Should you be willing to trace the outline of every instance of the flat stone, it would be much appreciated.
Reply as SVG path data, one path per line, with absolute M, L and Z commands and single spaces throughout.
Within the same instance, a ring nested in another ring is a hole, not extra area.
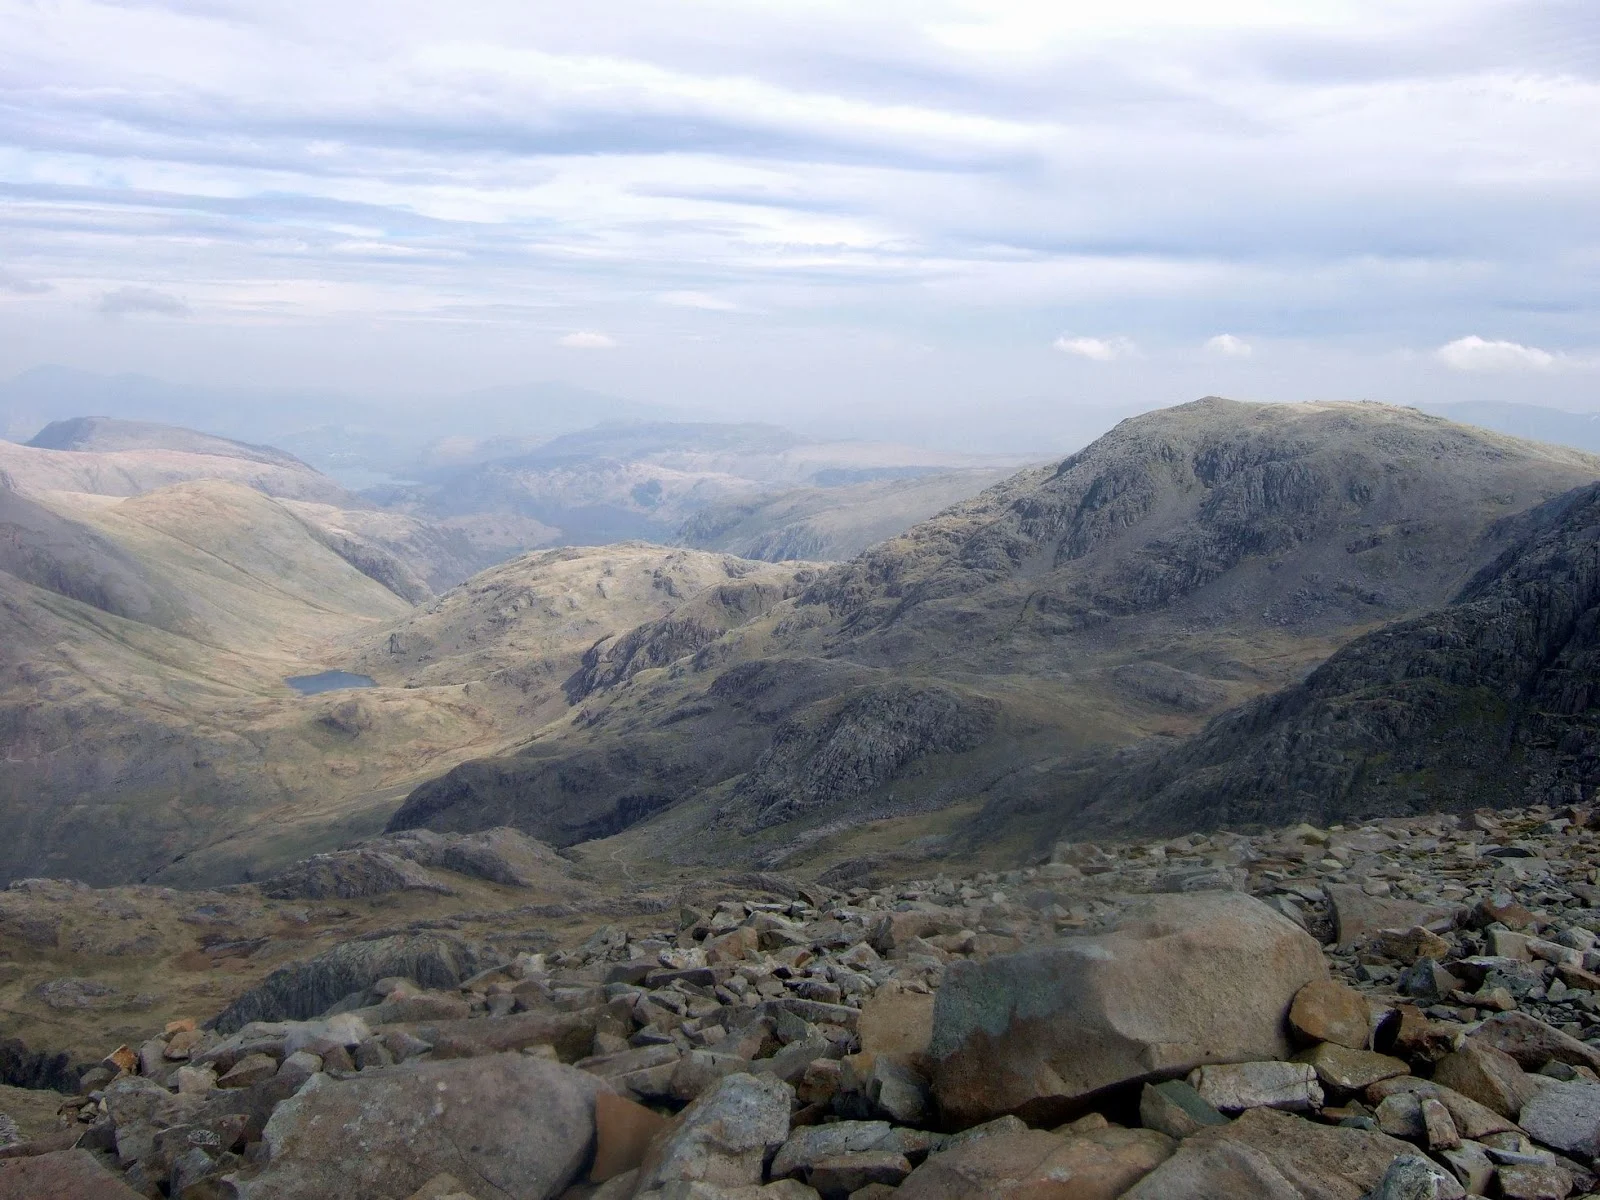
M 1563 1200 L 1571 1194 L 1574 1184 L 1571 1174 L 1559 1166 L 1539 1164 L 1514 1164 L 1500 1167 L 1496 1176 L 1500 1196 L 1505 1200 Z
M 997 1200 L 1057 1196 L 1081 1200 L 1113 1200 L 1163 1162 L 1172 1152 L 1173 1140 L 1151 1130 L 1108 1129 L 1068 1138 L 1035 1130 L 978 1139 L 930 1156 L 898 1189 L 895 1200 Z
M 1328 1042 L 1358 1050 L 1366 1048 L 1370 1037 L 1370 1009 L 1365 997 L 1353 988 L 1334 980 L 1315 980 L 1301 988 L 1296 994 L 1289 1011 L 1290 1026 L 1302 1041 L 1313 1043 Z
M 1296 1055 L 1293 1061 L 1305 1063 L 1313 1067 L 1319 1080 L 1324 1086 L 1350 1092 L 1362 1090 L 1381 1080 L 1409 1074 L 1410 1066 L 1402 1060 L 1389 1056 L 1332 1043 L 1324 1043 L 1314 1048 Z
M 1225 1126 L 1203 1130 L 1183 1140 L 1173 1156 L 1124 1194 L 1127 1200 L 1358 1200 L 1378 1185 L 1392 1160 L 1413 1150 L 1408 1145 L 1380 1133 L 1323 1125 L 1272 1109 L 1250 1109 Z
M 792 1130 L 770 1165 L 769 1174 L 775 1179 L 802 1175 L 814 1163 L 824 1158 L 879 1149 L 891 1138 L 891 1126 L 885 1121 L 841 1121 L 835 1123 L 799 1127 Z
M 1522 1106 L 1518 1121 L 1528 1134 L 1540 1142 L 1568 1154 L 1575 1154 L 1590 1158 L 1600 1156 L 1600 1084 L 1551 1081 L 1537 1087 Z
M 1324 1099 L 1314 1066 L 1304 1063 L 1271 1061 L 1201 1066 L 1189 1074 L 1188 1081 L 1205 1101 L 1221 1112 L 1227 1113 L 1262 1107 L 1299 1111 L 1320 1107 Z
M 140 1194 L 129 1187 L 86 1150 L 68 1149 L 40 1155 L 0 1161 L 0 1200 L 140 1200 Z
M 806 1182 L 823 1196 L 848 1194 L 873 1184 L 898 1185 L 912 1172 L 911 1164 L 904 1155 L 889 1151 L 865 1151 L 834 1156 L 818 1160 L 808 1168 Z
M 907 991 L 891 985 L 879 989 L 861 1005 L 858 1023 L 860 1049 L 924 1072 L 928 1069 L 927 1052 L 932 1035 L 935 998 L 933 994 Z

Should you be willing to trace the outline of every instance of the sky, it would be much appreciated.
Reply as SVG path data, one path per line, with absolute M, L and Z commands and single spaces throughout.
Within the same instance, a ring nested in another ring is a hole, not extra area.
M 1591 0 L 1227 0 L 1101 4 L 1004 0 L 603 0 L 585 5 L 527 0 L 114 0 L 0 0 L 0 376 L 48 363 L 197 384 L 333 388 L 370 397 L 438 397 L 530 380 L 555 380 L 708 414 L 1011 448 L 1077 413 L 1168 404 L 1211 393 L 1254 399 L 1503 400 L 1600 409 L 1600 7 Z

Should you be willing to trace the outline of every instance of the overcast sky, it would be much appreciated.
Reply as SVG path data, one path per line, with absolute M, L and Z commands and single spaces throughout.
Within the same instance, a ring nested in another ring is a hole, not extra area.
M 1065 410 L 1173 402 L 1212 392 L 1249 398 L 1502 399 L 1600 409 L 1600 6 L 1592 0 L 1216 0 L 1023 3 L 1009 0 L 606 0 L 585 4 L 481 0 L 0 0 L 0 375 L 48 362 L 197 382 L 327 386 L 370 394 L 423 394 L 548 378 L 719 413 L 986 437 Z

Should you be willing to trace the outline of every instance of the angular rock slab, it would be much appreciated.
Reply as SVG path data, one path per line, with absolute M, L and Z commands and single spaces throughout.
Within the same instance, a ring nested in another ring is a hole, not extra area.
M 1600 1085 L 1583 1082 L 1565 1082 L 1551 1081 L 1538 1088 L 1522 1107 L 1520 1121 L 1524 1129 L 1538 1141 L 1565 1153 L 1590 1158 L 1600 1155 Z
M 238 1183 L 241 1200 L 324 1200 L 329 1197 L 402 1200 L 441 1172 L 469 1181 L 478 1200 L 548 1200 L 570 1186 L 589 1159 L 594 1138 L 596 1093 L 607 1085 L 593 1076 L 549 1061 L 516 1053 L 475 1059 L 408 1064 L 335 1083 L 320 1075 L 276 1109 L 264 1132 L 270 1160 L 258 1176 Z
M 907 1178 L 895 1194 L 897 1200 L 1023 1200 L 1059 1196 L 1079 1200 L 1112 1200 L 1163 1162 L 1172 1151 L 1173 1140 L 1152 1130 L 1106 1129 L 1085 1135 L 1061 1136 L 1036 1130 L 979 1139 L 933 1155 Z
M 0 1161 L 0 1200 L 139 1200 L 140 1195 L 102 1165 L 88 1151 L 73 1149 L 30 1157 Z
M 656 1138 L 639 1170 L 639 1194 L 680 1185 L 705 1184 L 717 1187 L 738 1187 L 760 1183 L 767 1157 L 788 1139 L 793 1089 L 771 1075 L 732 1074 L 724 1077 L 683 1111 L 675 1123 Z
M 1380 1183 L 1390 1165 L 1398 1157 L 1416 1153 L 1408 1144 L 1380 1133 L 1322 1125 L 1270 1109 L 1250 1109 L 1229 1125 L 1203 1130 L 1185 1139 L 1174 1155 L 1123 1195 L 1125 1200 L 1302 1200 L 1359 1200 Z
M 1131 908 L 1122 924 L 1108 933 L 1072 938 L 1018 954 L 952 963 L 937 999 L 930 1053 L 935 1063 L 935 1094 L 947 1123 L 964 1127 L 1003 1113 L 1016 1113 L 1034 1124 L 1057 1124 L 1082 1108 L 1087 1098 L 1116 1085 L 1178 1077 L 1200 1064 L 1285 1058 L 1289 1052 L 1285 1016 L 1294 997 L 1305 984 L 1328 977 L 1320 947 L 1306 932 L 1256 899 L 1234 892 L 1153 896 Z

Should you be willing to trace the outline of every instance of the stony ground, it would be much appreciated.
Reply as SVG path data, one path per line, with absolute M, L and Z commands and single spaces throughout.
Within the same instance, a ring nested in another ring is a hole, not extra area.
M 84 1072 L 51 1130 L 29 1106 L 0 1154 L 0 1196 L 373 1197 L 382 1200 L 667 1197 L 1074 1197 L 1505 1197 L 1515 1200 L 1595 1194 L 1600 1147 L 1600 839 L 1587 809 L 1542 809 L 1124 845 L 1064 845 L 1036 868 L 837 892 L 768 875 L 599 928 L 559 949 L 530 917 L 526 940 L 477 941 L 446 921 L 372 933 L 276 969 L 219 1013 L 180 1014 Z

